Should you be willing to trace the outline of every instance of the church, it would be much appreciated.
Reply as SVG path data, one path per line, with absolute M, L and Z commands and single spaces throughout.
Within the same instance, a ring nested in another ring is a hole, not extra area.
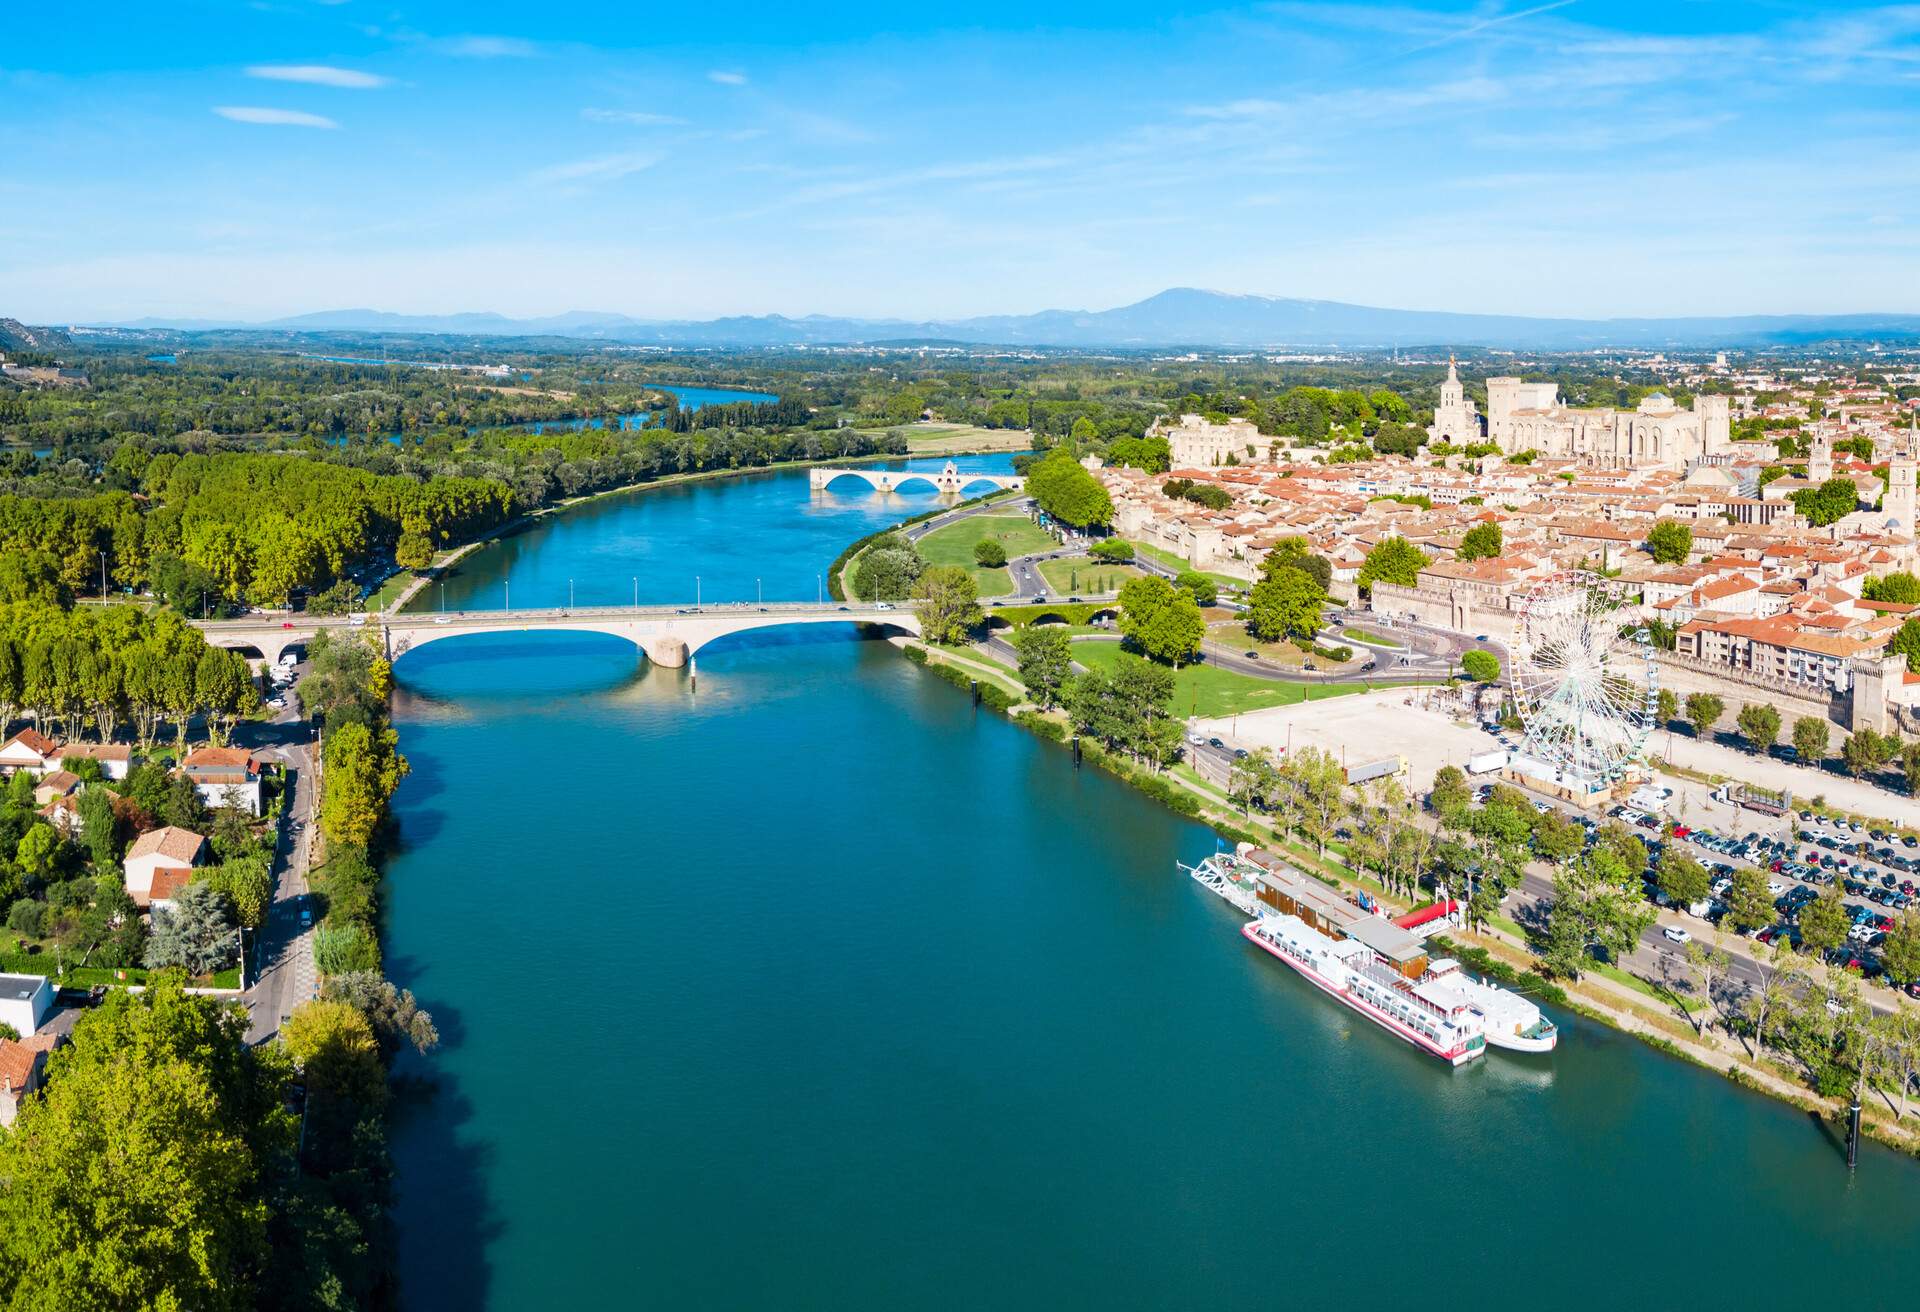
M 1473 403 L 1465 396 L 1454 359 L 1450 354 L 1447 378 L 1442 385 L 1433 423 L 1427 430 L 1429 442 L 1447 442 L 1457 446 L 1469 445 L 1485 440 L 1481 418 Z

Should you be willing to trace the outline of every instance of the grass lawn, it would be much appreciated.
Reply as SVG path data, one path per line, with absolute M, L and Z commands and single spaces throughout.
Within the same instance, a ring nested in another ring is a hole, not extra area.
M 1247 631 L 1245 622 L 1239 619 L 1208 624 L 1207 638 L 1239 654 L 1257 650 L 1260 658 L 1288 668 L 1299 668 L 1309 655 L 1289 642 L 1275 643 L 1255 640 Z M 1330 663 L 1316 658 L 1316 664 L 1325 669 Z
M 1291 705 L 1311 697 L 1315 700 L 1363 691 L 1363 684 L 1306 685 L 1263 680 L 1201 664 L 1184 667 L 1175 673 L 1174 712 L 1180 715 L 1213 718 L 1276 706 Z M 1073 644 L 1074 658 L 1089 669 L 1112 670 L 1123 654 L 1121 643 L 1079 640 Z
M 1038 568 L 1051 593 L 1063 596 L 1078 594 L 1116 591 L 1129 579 L 1143 576 L 1142 571 L 1132 566 L 1109 564 L 1085 558 L 1039 561 Z
M 1180 571 L 1193 571 L 1194 567 L 1191 562 L 1167 550 L 1135 540 L 1130 540 L 1137 553 L 1168 567 Z M 1199 571 L 1223 588 L 1246 589 L 1249 585 L 1245 580 L 1209 571 Z
M 416 576 L 411 570 L 402 570 L 390 576 L 362 603 L 361 609 L 371 612 L 382 611 L 395 602 L 403 591 L 412 584 Z
M 939 422 L 928 422 L 902 426 L 891 431 L 906 435 L 909 454 L 919 456 L 970 452 L 1001 451 L 1024 452 L 1032 450 L 1032 434 L 1026 430 L 992 429 L 970 425 Z
M 968 517 L 929 533 L 917 543 L 920 552 L 933 565 L 960 565 L 971 572 L 983 596 L 1003 596 L 1012 592 L 1011 578 L 1004 568 L 984 569 L 975 563 L 973 552 L 975 545 L 982 540 L 999 541 L 1009 558 L 1057 547 L 1053 538 L 1021 514 L 981 514 Z
M 1347 634 L 1379 646 L 1397 649 L 1403 647 L 1403 643 L 1391 637 L 1376 631 L 1348 624 L 1342 631 Z

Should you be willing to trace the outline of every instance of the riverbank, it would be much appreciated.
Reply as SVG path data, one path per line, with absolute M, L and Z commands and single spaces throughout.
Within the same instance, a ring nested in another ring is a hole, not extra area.
M 1541 999 L 1641 1040 L 1664 1053 L 1716 1073 L 1746 1089 L 1798 1107 L 1844 1135 L 1848 1100 L 1823 1096 L 1806 1085 L 1767 1048 L 1752 1052 L 1725 1025 L 1715 1026 L 1714 1001 L 1694 997 L 1684 983 L 1648 980 L 1598 964 L 1575 981 L 1549 983 L 1536 973 L 1539 963 L 1521 926 L 1503 921 L 1479 931 L 1462 931 L 1454 937 L 1487 957 L 1511 978 L 1540 985 Z M 1395 915 L 1416 904 L 1388 890 L 1380 881 L 1347 865 L 1336 847 L 1323 854 L 1306 849 L 1264 819 L 1237 809 L 1223 791 L 1183 765 L 1155 776 L 1106 758 L 1095 762 L 1177 812 L 1201 820 L 1226 842 L 1250 841 L 1272 849 L 1349 894 L 1365 892 Z M 1072 743 L 1071 732 L 1062 713 L 1043 711 L 1026 701 L 1017 674 L 984 648 L 975 648 L 964 656 L 914 641 L 895 643 L 918 664 L 963 687 L 973 678 L 990 681 L 994 695 L 982 695 L 978 702 L 1055 743 Z M 1891 1148 L 1920 1158 L 1920 1122 L 1904 1116 L 1885 1095 L 1863 1109 L 1862 1133 Z M 1348 693 L 1356 697 L 1407 699 L 1404 689 Z

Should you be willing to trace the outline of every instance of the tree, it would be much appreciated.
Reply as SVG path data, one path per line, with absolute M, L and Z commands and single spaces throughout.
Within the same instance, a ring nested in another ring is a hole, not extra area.
M 1887 643 L 1887 651 L 1891 654 L 1904 655 L 1909 673 L 1920 673 L 1920 617 L 1908 617 Z
M 1155 575 L 1127 580 L 1118 597 L 1120 608 L 1119 628 L 1129 642 L 1152 660 L 1177 666 L 1197 656 L 1205 635 L 1205 623 L 1192 596 Z
M 1910 983 L 1920 979 L 1920 910 L 1909 908 L 1896 919 L 1893 927 L 1887 934 L 1881 950 L 1884 965 L 1891 978 L 1902 983 Z
M 1765 703 L 1747 703 L 1736 716 L 1736 723 L 1741 733 L 1755 753 L 1764 753 L 1774 745 L 1777 740 L 1781 726 L 1781 717 L 1777 709 Z
M 1330 589 L 1332 580 L 1332 564 L 1327 558 L 1313 553 L 1306 537 L 1290 536 L 1279 541 L 1260 561 L 1260 570 L 1263 578 L 1276 578 L 1279 571 L 1290 568 L 1306 573 L 1324 594 Z
M 1869 727 L 1862 727 L 1842 742 L 1841 757 L 1849 773 L 1856 777 L 1864 777 L 1877 772 L 1892 758 L 1899 745 L 1897 737 L 1879 734 Z
M 1478 683 L 1490 683 L 1499 678 L 1500 666 L 1498 659 L 1491 653 L 1477 648 L 1465 652 L 1461 659 L 1462 668 L 1467 677 Z
M 1010 640 L 1017 653 L 1019 676 L 1035 703 L 1046 709 L 1058 704 L 1071 673 L 1071 641 L 1063 626 L 1030 626 L 1016 631 Z
M 1367 555 L 1357 578 L 1361 592 L 1369 592 L 1373 583 L 1377 581 L 1408 587 L 1416 586 L 1419 573 L 1429 562 L 1426 554 L 1408 540 L 1397 535 L 1383 539 Z
M 1903 746 L 1897 754 L 1908 791 L 1911 796 L 1920 796 L 1920 739 Z
M 1693 532 L 1690 526 L 1678 521 L 1662 520 L 1648 532 L 1647 547 L 1654 560 L 1662 564 L 1674 565 L 1684 563 L 1692 552 Z
M 1794 492 L 1791 497 L 1797 511 L 1814 527 L 1823 527 L 1834 523 L 1857 509 L 1859 492 L 1851 478 L 1841 475 L 1829 479 L 1817 487 Z
M 45 1093 L 23 1103 L 12 1130 L 0 1143 L 0 1299 L 13 1308 L 194 1308 L 232 1312 L 254 1305 L 253 1286 L 269 1256 L 266 1166 L 291 1154 L 294 1124 L 282 1107 L 284 1075 L 270 1058 L 244 1045 L 244 1012 L 184 992 L 178 975 L 160 975 L 140 995 L 117 989 L 75 1023 L 70 1045 L 52 1054 Z
M 1868 579 L 1863 587 L 1862 595 L 1865 599 L 1909 605 L 1920 604 L 1920 578 L 1908 571 L 1897 571 L 1882 577 Z
M 1705 867 L 1674 845 L 1669 845 L 1664 852 L 1658 868 L 1658 887 L 1674 905 L 1686 908 L 1707 898 L 1710 892 L 1711 879 Z
M 196 978 L 211 975 L 237 958 L 239 937 L 224 897 L 206 883 L 193 883 L 176 893 L 170 908 L 159 910 L 153 918 L 153 929 L 147 945 L 145 963 L 151 969 L 181 967 Z
M 1270 810 L 1285 785 L 1282 774 L 1269 749 L 1262 747 L 1249 752 L 1246 756 L 1235 759 L 1230 768 L 1228 790 L 1229 797 L 1245 812 Z
M 1301 568 L 1281 567 L 1272 571 L 1250 590 L 1246 626 L 1251 635 L 1260 641 L 1277 642 L 1290 638 L 1310 643 L 1321 628 L 1327 596 L 1324 589 Z
M 61 834 L 52 825 L 42 822 L 35 822 L 21 835 L 16 848 L 15 859 L 22 871 L 31 878 L 43 879 L 52 871 L 62 844 Z
M 1692 693 L 1686 698 L 1685 707 L 1686 718 L 1693 728 L 1697 738 L 1707 740 L 1713 727 L 1723 715 L 1725 707 L 1723 701 L 1719 696 L 1708 693 Z
M 1464 534 L 1456 552 L 1458 559 L 1467 561 L 1498 557 L 1502 552 L 1504 543 L 1502 530 L 1496 522 L 1486 521 L 1476 525 Z
M 1213 580 L 1203 573 L 1189 570 L 1181 572 L 1174 581 L 1175 587 L 1190 593 L 1196 604 L 1203 608 L 1213 606 L 1217 600 L 1217 588 Z
M 1324 858 L 1327 844 L 1346 810 L 1344 771 L 1332 755 L 1318 748 L 1306 747 L 1291 754 L 1281 767 L 1280 773 L 1283 787 L 1293 797 L 1298 808 L 1298 828 L 1315 843 L 1320 856 Z
M 1114 515 L 1111 500 L 1104 486 L 1075 459 L 1073 453 L 1064 446 L 1057 447 L 1028 470 L 1025 489 L 1042 511 L 1055 520 L 1075 528 L 1106 527 Z
M 305 1075 L 311 1096 L 377 1105 L 386 1097 L 386 1077 L 379 1046 L 369 1019 L 348 1001 L 324 999 L 304 1001 L 281 1026 L 280 1040 L 290 1057 Z
M 246 854 L 228 860 L 205 871 L 199 878 L 226 900 L 239 924 L 255 930 L 263 925 L 272 900 L 272 877 L 269 858 L 264 855 Z
M 1428 798 L 1428 803 L 1433 812 L 1444 821 L 1457 824 L 1459 818 L 1465 814 L 1472 804 L 1472 791 L 1465 774 L 1459 767 L 1448 765 L 1437 771 Z
M 1751 1054 L 1756 1055 L 1768 1042 L 1769 1022 L 1777 1013 L 1790 1007 L 1795 1000 L 1806 992 L 1811 983 L 1804 964 L 1782 941 L 1756 950 L 1752 958 L 1759 984 L 1746 997 L 1745 1017 L 1752 1030 Z
M 1557 867 L 1554 879 L 1554 896 L 1548 919 L 1547 945 L 1542 957 L 1556 974 L 1577 979 L 1589 954 L 1597 949 L 1617 963 L 1630 951 L 1655 918 L 1639 889 L 1639 875 L 1603 842 L 1580 859 Z
M 984 614 L 978 603 L 978 588 L 971 574 L 961 566 L 932 566 L 924 572 L 915 585 L 915 612 L 920 624 L 922 636 L 928 641 L 944 645 L 964 644 L 974 629 L 984 622 Z
M 1660 723 L 1669 725 L 1678 718 L 1679 706 L 1677 694 L 1670 688 L 1663 687 L 1658 690 L 1657 705 L 1657 715 Z
M 1823 954 L 1837 947 L 1845 940 L 1851 921 L 1842 899 L 1835 890 L 1829 888 L 1821 891 L 1816 898 L 1801 911 L 1799 922 L 1802 946 L 1812 953 Z
M 1110 563 L 1124 563 L 1132 561 L 1135 557 L 1135 549 L 1132 543 L 1116 538 L 1109 538 L 1096 543 L 1089 549 L 1091 556 Z
M 1792 732 L 1792 738 L 1797 757 L 1802 763 L 1817 764 L 1825 758 L 1829 744 L 1830 734 L 1829 724 L 1824 718 L 1807 716 L 1796 719 Z
M 977 565 L 986 568 L 1005 567 L 1008 558 L 1004 545 L 995 539 L 984 538 L 974 543 L 973 556 Z
M 329 842 L 364 849 L 385 814 L 387 801 L 409 769 L 405 758 L 397 752 L 397 734 L 389 728 L 374 728 L 364 724 L 350 723 L 331 730 L 325 735 L 323 785 L 320 825 Z
M 425 1053 L 437 1046 L 439 1037 L 430 1014 L 419 1007 L 412 992 L 400 989 L 375 972 L 359 971 L 328 977 L 322 994 L 326 999 L 350 1003 L 367 1019 L 384 1055 L 390 1060 L 404 1046 L 411 1046 L 416 1052 Z
M 1726 897 L 1727 909 L 1723 922 L 1737 932 L 1744 934 L 1755 932 L 1773 924 L 1776 912 L 1766 873 L 1754 867 L 1745 867 L 1736 871 Z
M 898 601 L 910 598 L 915 583 L 927 566 L 914 544 L 902 533 L 888 533 L 873 543 L 861 554 L 853 576 L 854 590 L 861 599 L 868 601 Z
M 1580 854 L 1586 844 L 1584 830 L 1575 821 L 1556 810 L 1541 815 L 1534 825 L 1533 840 L 1535 850 L 1542 859 L 1554 864 L 1565 862 Z
M 1727 977 L 1732 958 L 1728 952 L 1713 944 L 1696 941 L 1687 945 L 1686 960 L 1700 981 L 1700 995 L 1704 1005 L 1696 1012 L 1689 1012 L 1689 1018 L 1694 1021 L 1697 1033 L 1704 1034 L 1709 1015 L 1718 1011 L 1718 996 L 1716 985 Z

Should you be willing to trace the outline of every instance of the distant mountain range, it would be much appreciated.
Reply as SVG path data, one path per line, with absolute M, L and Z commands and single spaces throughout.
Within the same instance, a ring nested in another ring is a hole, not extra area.
M 1830 340 L 1863 341 L 1920 337 L 1920 314 L 1803 315 L 1586 320 L 1390 309 L 1329 301 L 1233 294 L 1178 287 L 1117 309 L 921 321 L 775 315 L 704 320 L 648 320 L 615 313 L 578 311 L 542 318 L 516 319 L 492 313 L 406 315 L 366 309 L 325 311 L 262 323 L 147 319 L 115 326 L 173 330 L 250 329 L 302 332 L 351 331 L 529 337 L 556 336 L 626 343 L 750 346 L 942 342 L 959 344 L 1079 348 L 1251 350 L 1412 346 L 1502 347 L 1520 349 L 1651 348 L 1784 345 Z

